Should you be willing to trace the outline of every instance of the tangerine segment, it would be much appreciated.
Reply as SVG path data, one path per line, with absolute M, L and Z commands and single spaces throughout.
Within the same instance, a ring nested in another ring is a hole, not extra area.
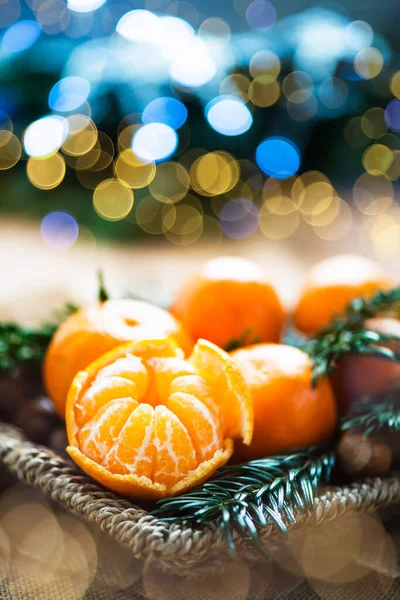
M 66 415 L 69 444 L 68 452 L 82 469 L 109 488 L 128 495 L 151 497 L 161 497 L 184 491 L 206 479 L 231 456 L 233 449 L 232 437 L 244 437 L 245 442 L 251 434 L 252 419 L 249 391 L 238 368 L 227 354 L 210 343 L 202 341 L 198 343 L 190 359 L 185 360 L 183 352 L 171 337 L 129 343 L 113 349 L 76 375 L 69 391 Z
M 369 297 L 379 290 L 389 290 L 394 283 L 378 264 L 363 256 L 348 254 L 334 256 L 320 262 L 308 273 L 303 289 L 293 315 L 295 326 L 304 333 L 312 335 L 329 325 L 332 319 L 343 313 L 347 306 L 353 299 L 363 296 Z
M 113 348 L 126 342 L 165 336 L 172 336 L 186 353 L 190 353 L 193 344 L 181 324 L 169 312 L 143 301 L 131 300 L 110 300 L 91 307 L 84 307 L 66 319 L 60 326 L 53 338 L 46 353 L 44 364 L 44 379 L 47 390 L 61 416 L 64 416 L 66 400 L 69 387 L 76 373 Z

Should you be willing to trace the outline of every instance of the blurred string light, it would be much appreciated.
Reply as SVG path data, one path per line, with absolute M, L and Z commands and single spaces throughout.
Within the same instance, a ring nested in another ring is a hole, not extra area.
M 249 4 L 245 15 L 247 23 L 254 29 L 267 29 L 276 23 L 276 10 L 273 4 L 267 0 L 255 0 Z
M 155 123 L 162 123 L 176 130 L 180 128 L 186 121 L 188 112 L 184 104 L 176 98 L 168 97 L 159 97 L 150 102 L 144 109 L 142 117 L 142 121 L 144 124 Z
M 189 191 L 190 183 L 190 177 L 188 172 L 182 164 L 170 161 L 158 165 L 154 178 L 149 184 L 149 189 L 153 197 L 161 202 L 176 203 L 183 199 Z
M 48 214 L 43 218 L 40 229 L 42 238 L 46 245 L 55 250 L 64 250 L 72 246 L 75 242 L 78 236 L 79 230 L 78 223 L 72 215 L 66 212 L 56 211 Z
M 225 204 L 220 212 L 220 218 L 219 220 L 222 231 L 229 237 L 235 239 L 244 239 L 252 236 L 257 231 L 259 222 L 257 207 L 253 203 L 252 201 L 246 198 L 236 198 Z
M 398 71 L 391 77 L 390 84 L 390 89 L 392 93 L 396 98 L 400 98 L 400 71 Z
M 142 158 L 136 154 L 132 149 L 126 149 L 120 153 L 115 163 L 115 172 L 118 178 L 127 183 L 131 188 L 136 189 L 144 188 L 150 184 L 156 175 L 156 168 L 154 160 Z
M 394 154 L 391 149 L 382 144 L 374 144 L 365 151 L 362 160 L 364 170 L 372 175 L 385 175 L 390 167 L 394 159 Z
M 23 140 L 25 152 L 29 155 L 35 157 L 43 157 L 58 151 L 68 137 L 69 125 L 67 119 L 59 116 L 50 115 L 33 122 L 25 131 Z
M 191 186 L 199 195 L 212 197 L 216 195 L 225 194 L 231 190 L 238 183 L 240 175 L 240 168 L 238 162 L 233 156 L 226 152 L 219 151 L 204 154 L 195 160 L 191 166 L 190 173 Z
M 65 159 L 58 153 L 56 153 L 46 157 L 38 157 L 31 156 L 27 163 L 27 175 L 30 182 L 36 187 L 40 189 L 47 190 L 53 189 L 59 185 L 63 181 L 66 171 Z
M 230 96 L 219 96 L 207 104 L 205 111 L 207 120 L 213 129 L 224 135 L 231 136 L 241 135 L 250 129 L 253 119 L 251 114 L 245 103 L 234 97 Z
M 34 20 L 22 20 L 11 26 L 5 33 L 2 40 L 2 49 L 7 52 L 12 53 L 19 53 L 31 47 L 38 39 L 42 31 L 41 24 Z
M 168 125 L 161 123 L 149 123 L 137 130 L 132 139 L 132 148 L 136 155 L 145 160 L 152 160 L 156 162 L 166 159 L 174 153 L 178 144 L 178 138 L 174 129 Z
M 358 52 L 354 60 L 354 66 L 355 70 L 360 77 L 364 79 L 371 79 L 376 77 L 382 70 L 384 62 L 382 53 L 377 48 L 364 48 Z
M 385 121 L 387 125 L 392 131 L 399 132 L 400 130 L 400 100 L 396 99 L 390 102 L 386 108 L 384 115 Z
M 2 129 L 0 132 L 0 170 L 7 170 L 13 167 L 19 160 L 21 156 L 22 150 L 21 145 L 17 137 L 10 130 L 6 129 Z
M 93 198 L 93 204 L 96 211 L 99 215 L 106 220 L 113 221 L 117 221 L 126 217 L 130 212 L 133 206 L 134 200 L 134 196 L 131 188 L 124 182 L 118 179 L 106 179 L 99 184 L 94 191 Z
M 21 11 L 21 5 L 19 0 L 2 0 L 0 7 L 0 28 L 8 27 L 14 23 L 20 17 Z
M 289 139 L 282 137 L 270 137 L 265 140 L 257 147 L 256 154 L 256 161 L 261 170 L 268 175 L 281 179 L 289 177 L 296 173 L 300 166 L 300 153 L 296 145 Z
M 60 112 L 70 112 L 80 107 L 88 98 L 90 91 L 90 83 L 84 78 L 76 76 L 70 76 L 62 79 L 54 85 L 49 94 L 49 107 L 53 110 Z

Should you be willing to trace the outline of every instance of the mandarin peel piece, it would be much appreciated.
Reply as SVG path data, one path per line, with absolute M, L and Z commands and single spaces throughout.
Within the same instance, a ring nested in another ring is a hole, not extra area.
M 233 360 L 222 350 L 203 340 L 199 341 L 189 359 L 185 359 L 183 351 L 171 337 L 125 344 L 112 350 L 76 375 L 69 391 L 66 412 L 66 419 L 69 444 L 67 451 L 76 463 L 88 474 L 105 486 L 123 495 L 150 498 L 161 498 L 181 493 L 203 482 L 228 461 L 233 452 L 233 438 L 238 437 L 249 443 L 252 433 L 252 412 L 249 390 Z

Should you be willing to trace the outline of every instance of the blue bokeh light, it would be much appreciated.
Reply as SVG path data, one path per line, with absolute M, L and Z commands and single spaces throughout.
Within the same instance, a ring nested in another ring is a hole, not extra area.
M 86 79 L 76 76 L 71 76 L 62 79 L 54 85 L 49 94 L 49 107 L 53 110 L 61 112 L 66 112 L 74 110 L 83 104 L 89 96 L 90 90 L 90 84 Z
M 208 103 L 205 109 L 206 118 L 213 129 L 219 133 L 229 136 L 233 136 L 240 135 L 249 130 L 253 122 L 252 116 L 246 105 L 238 99 L 232 96 L 219 96 Z
M 31 47 L 39 37 L 42 31 L 41 25 L 37 21 L 31 20 L 22 20 L 11 26 L 5 33 L 2 42 L 2 47 L 6 52 L 15 53 L 23 51 Z
M 174 129 L 178 129 L 186 122 L 188 111 L 182 102 L 177 99 L 170 97 L 160 97 L 150 102 L 143 111 L 142 120 L 143 124 L 156 123 L 162 123 Z
M 163 123 L 149 123 L 140 128 L 134 135 L 132 141 L 132 149 L 138 157 L 146 161 L 151 160 L 158 162 L 166 159 L 174 153 L 178 144 L 178 137 L 174 129 Z
M 385 119 L 386 123 L 391 130 L 396 132 L 400 132 L 400 100 L 394 98 L 387 106 L 385 112 Z
M 64 250 L 72 246 L 78 237 L 79 229 L 78 223 L 73 216 L 68 213 L 61 211 L 55 211 L 50 213 L 49 213 L 43 218 L 40 229 L 43 241 L 51 248 L 57 250 Z
M 270 137 L 265 140 L 257 147 L 256 154 L 256 161 L 261 170 L 268 175 L 279 179 L 283 179 L 291 176 L 295 174 L 299 168 L 300 164 L 300 153 L 296 145 L 288 139 L 283 137 Z

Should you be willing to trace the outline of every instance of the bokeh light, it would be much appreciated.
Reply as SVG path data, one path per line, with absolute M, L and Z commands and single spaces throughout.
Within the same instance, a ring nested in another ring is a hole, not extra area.
M 255 233 L 258 228 L 258 212 L 257 208 L 252 201 L 246 198 L 237 198 L 225 204 L 220 212 L 220 218 L 219 220 L 222 231 L 229 237 L 235 239 L 244 239 L 249 237 Z
M 113 221 L 118 221 L 126 217 L 130 212 L 133 206 L 134 200 L 134 196 L 131 188 L 124 182 L 120 180 L 111 178 L 102 181 L 95 189 L 93 195 L 93 204 L 96 211 L 100 216 L 106 220 Z
M 390 102 L 386 108 L 385 113 L 385 121 L 390 129 L 393 131 L 398 132 L 400 131 L 400 100 L 396 99 Z
M 347 46 L 354 51 L 358 51 L 371 45 L 374 35 L 372 27 L 365 21 L 358 20 L 352 22 L 346 27 L 345 34 L 345 41 Z
M 2 49 L 8 52 L 13 53 L 24 51 L 32 46 L 40 36 L 42 29 L 40 23 L 34 20 L 22 20 L 11 26 L 5 33 L 2 40 Z
M 156 172 L 156 167 L 154 161 L 150 159 L 144 159 L 140 157 L 131 149 L 128 149 L 121 152 L 115 163 L 115 172 L 118 178 L 124 181 L 133 189 L 138 189 L 146 187 L 154 179 Z
M 394 155 L 391 149 L 381 144 L 374 144 L 366 150 L 363 156 L 362 163 L 365 170 L 372 175 L 379 175 L 386 174 L 394 159 Z
M 293 103 L 302 103 L 309 99 L 313 92 L 313 80 L 307 73 L 300 71 L 296 71 L 286 76 L 282 84 L 282 89 L 284 94 L 289 101 Z
M 193 37 L 182 51 L 176 54 L 170 66 L 169 72 L 171 77 L 176 83 L 184 88 L 196 88 L 202 86 L 207 83 L 213 78 L 217 71 L 215 63 L 209 52 L 208 47 L 202 39 L 197 37 Z
M 43 157 L 58 151 L 67 138 L 69 130 L 69 123 L 65 118 L 52 115 L 43 118 L 33 122 L 26 130 L 24 136 L 24 149 L 27 154 L 34 157 Z
M 252 77 L 263 76 L 268 76 L 271 80 L 271 81 L 277 78 L 280 72 L 281 66 L 280 60 L 277 55 L 273 52 L 268 50 L 260 50 L 253 55 L 250 61 L 249 68 L 250 73 Z
M 236 98 L 231 96 L 220 96 L 208 103 L 205 110 L 207 120 L 213 129 L 224 135 L 231 136 L 241 135 L 250 129 L 253 121 L 252 115 L 247 107 L 243 102 Z
M 231 30 L 229 24 L 224 20 L 220 18 L 214 17 L 210 17 L 212 18 L 205 19 L 199 28 L 198 33 L 199 36 L 206 39 L 211 39 L 211 42 L 217 41 L 219 46 L 226 46 L 229 42 L 231 38 Z
M 17 137 L 13 133 L 8 130 L 0 130 L 0 170 L 6 170 L 12 168 L 19 160 L 21 156 L 22 150 L 21 145 Z
M 292 235 L 297 229 L 300 223 L 300 217 L 298 211 L 292 211 L 285 214 L 278 214 L 270 211 L 267 204 L 263 204 L 260 209 L 259 214 L 259 226 L 261 231 L 267 239 L 278 241 L 286 239 Z
M 279 83 L 275 80 L 271 80 L 270 75 L 259 75 L 251 83 L 248 91 L 249 97 L 253 104 L 260 107 L 269 107 L 276 103 L 280 96 L 281 90 Z
M 174 129 L 163 123 L 149 123 L 137 130 L 134 135 L 132 141 L 132 149 L 136 155 L 145 160 L 161 161 L 166 159 L 174 153 L 178 144 L 178 137 Z
M 371 79 L 377 77 L 382 70 L 384 62 L 382 53 L 378 49 L 369 47 L 359 51 L 354 60 L 354 66 L 355 70 L 360 77 L 364 79 Z
M 254 29 L 265 29 L 269 28 L 276 23 L 276 10 L 273 4 L 267 0 L 255 0 L 250 3 L 246 11 L 246 22 Z
M 0 15 L 0 28 L 8 27 L 14 23 L 20 17 L 21 11 L 21 5 L 19 0 L 2 0 L 1 4 Z
M 328 109 L 336 109 L 343 106 L 347 100 L 349 93 L 348 85 L 344 80 L 337 77 L 325 79 L 319 86 L 318 94 L 321 101 Z
M 64 250 L 72 246 L 75 242 L 78 236 L 79 230 L 78 223 L 72 215 L 68 213 L 60 211 L 56 211 L 48 214 L 43 218 L 40 229 L 42 238 L 46 245 L 55 250 Z
M 162 123 L 174 129 L 178 129 L 186 122 L 187 116 L 187 109 L 183 103 L 176 98 L 168 97 L 160 97 L 150 102 L 145 108 L 143 112 L 142 120 L 144 124 L 157 123 Z
M 380 137 L 382 135 L 387 132 L 387 124 L 385 120 L 385 113 L 383 109 L 377 107 L 373 107 L 365 112 L 361 119 L 361 126 L 364 133 L 371 139 Z
M 249 97 L 248 92 L 250 83 L 250 79 L 246 76 L 240 73 L 236 73 L 227 76 L 221 83 L 219 88 L 219 92 L 221 96 L 228 96 L 240 98 L 239 99 L 244 102 L 247 102 Z
M 142 230 L 152 235 L 159 235 L 163 234 L 167 231 L 174 225 L 176 218 L 176 209 L 173 203 L 164 199 L 164 201 L 160 202 L 155 198 L 151 196 L 147 196 L 139 201 L 136 205 L 135 216 L 135 220 Z
M 105 4 L 106 0 L 67 0 L 67 5 L 70 10 L 80 13 L 85 13 L 93 11 L 99 8 L 104 4 Z
M 65 175 L 66 169 L 65 161 L 59 153 L 56 153 L 46 157 L 30 157 L 27 163 L 27 174 L 28 178 L 33 185 L 39 189 L 48 190 L 54 189 L 56 187 L 63 181 Z
M 392 93 L 396 98 L 400 98 L 400 71 L 397 71 L 392 77 L 390 81 L 390 89 Z
M 206 153 L 194 161 L 191 167 L 190 172 L 191 185 L 196 192 L 203 196 L 214 196 L 226 193 L 236 185 L 240 176 L 240 168 L 238 163 L 234 157 L 228 153 L 219 151 L 219 152 Z
M 353 198 L 356 206 L 363 214 L 370 215 L 377 215 L 387 210 L 392 204 L 394 196 L 394 190 L 392 182 L 388 178 L 383 175 L 372 175 L 369 173 L 363 173 L 356 181 L 353 188 Z
M 49 95 L 49 107 L 53 110 L 61 112 L 68 112 L 79 108 L 88 98 L 90 91 L 90 83 L 84 78 L 76 76 L 70 76 L 62 79 L 54 85 Z
M 300 164 L 300 154 L 296 145 L 291 141 L 283 137 L 270 137 L 265 140 L 257 147 L 256 154 L 256 161 L 261 170 L 268 175 L 281 179 L 289 177 L 295 174 L 299 168 Z
M 97 127 L 91 119 L 85 115 L 79 114 L 74 114 L 67 117 L 68 127 L 68 135 L 62 145 L 62 150 L 72 156 L 81 156 L 93 149 L 98 139 L 98 134 Z
M 154 177 L 149 184 L 149 189 L 153 197 L 162 202 L 177 202 L 183 199 L 188 192 L 190 185 L 190 175 L 182 164 L 174 162 L 166 162 L 159 165 L 158 166 Z

